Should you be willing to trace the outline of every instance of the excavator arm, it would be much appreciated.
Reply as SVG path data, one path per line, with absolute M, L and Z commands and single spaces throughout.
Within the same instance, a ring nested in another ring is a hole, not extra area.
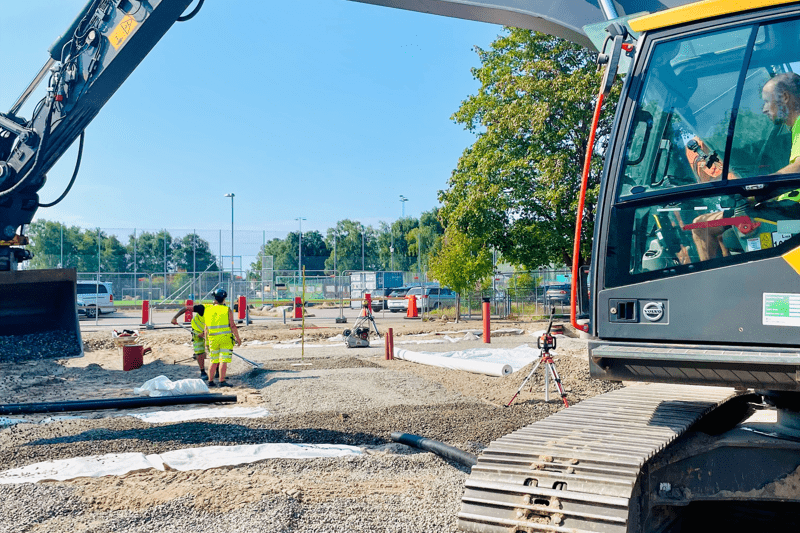
M 66 195 L 69 188 L 53 202 L 43 205 L 38 193 L 45 183 L 47 173 L 77 138 L 81 138 L 78 163 L 81 157 L 84 130 L 104 105 L 148 53 L 176 21 L 191 18 L 202 4 L 201 0 L 193 11 L 182 17 L 192 0 L 89 0 L 76 19 L 50 49 L 50 57 L 34 79 L 7 113 L 0 113 L 0 347 L 0 360 L 7 361 L 33 356 L 58 358 L 80 356 L 83 352 L 76 307 L 76 271 L 68 269 L 18 271 L 18 264 L 32 257 L 24 247 L 28 242 L 24 229 L 32 220 L 39 207 L 53 205 Z M 46 83 L 45 96 L 37 103 L 30 118 L 21 117 L 18 112 L 40 83 Z M 70 187 L 79 168 L 77 163 Z
M 100 110 L 160 39 L 186 10 L 192 0 L 89 0 L 71 26 L 50 48 L 50 58 L 8 113 L 0 113 L 0 271 L 16 270 L 16 264 L 29 258 L 30 254 L 23 248 L 13 246 L 27 243 L 22 228 L 31 222 L 38 208 L 42 205 L 38 192 L 45 184 L 47 172 L 83 132 Z M 45 96 L 36 106 L 30 118 L 19 117 L 17 113 L 33 90 L 42 82 L 47 84 Z

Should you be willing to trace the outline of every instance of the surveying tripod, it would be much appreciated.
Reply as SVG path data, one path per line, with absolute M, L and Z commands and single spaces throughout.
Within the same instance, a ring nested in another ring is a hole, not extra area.
M 545 401 L 549 401 L 549 384 L 550 378 L 552 378 L 565 406 L 569 407 L 565 392 L 551 355 L 550 350 L 556 348 L 556 340 L 551 334 L 552 325 L 555 311 L 555 306 L 551 310 L 550 320 L 546 331 L 542 336 L 537 339 L 537 346 L 540 350 L 540 358 L 523 381 L 520 387 L 511 399 L 506 406 L 510 406 L 525 386 L 531 379 L 539 367 L 544 363 L 545 395 Z

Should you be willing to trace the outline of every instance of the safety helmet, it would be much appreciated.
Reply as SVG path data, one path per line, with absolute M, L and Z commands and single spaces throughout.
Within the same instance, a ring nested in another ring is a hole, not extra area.
M 227 297 L 227 291 L 222 288 L 217 288 L 212 294 L 214 298 L 217 302 L 222 303 Z

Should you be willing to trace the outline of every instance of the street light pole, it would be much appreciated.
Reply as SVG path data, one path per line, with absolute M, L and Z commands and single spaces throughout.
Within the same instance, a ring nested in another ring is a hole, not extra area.
M 365 228 L 362 226 L 361 230 L 362 234 L 362 271 L 365 271 Z
M 230 293 L 231 299 L 235 298 L 233 293 L 235 277 L 234 270 L 235 266 L 234 261 L 235 261 L 234 250 L 234 199 L 235 193 L 229 193 L 224 195 L 231 198 L 231 295 Z

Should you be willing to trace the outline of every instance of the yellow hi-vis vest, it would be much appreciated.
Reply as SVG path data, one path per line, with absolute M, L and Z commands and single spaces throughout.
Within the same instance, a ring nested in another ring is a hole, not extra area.
M 229 324 L 229 308 L 225 305 L 214 304 L 205 307 L 204 316 L 206 326 L 209 332 L 209 341 L 215 336 L 220 335 L 231 334 L 231 330 Z
M 194 312 L 191 324 L 191 329 L 197 333 L 203 333 L 205 328 L 205 322 L 204 317 Z

